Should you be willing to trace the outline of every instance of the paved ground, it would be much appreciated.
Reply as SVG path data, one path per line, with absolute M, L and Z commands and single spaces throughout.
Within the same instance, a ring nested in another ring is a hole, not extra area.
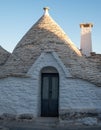
M 89 126 L 81 125 L 83 126 L 79 125 L 72 125 L 68 124 L 67 126 L 63 126 L 59 125 L 61 126 L 55 124 L 54 126 L 52 122 L 52 125 L 50 121 L 50 123 L 46 123 L 45 121 L 44 126 L 40 121 L 40 124 L 36 122 L 36 123 L 32 122 L 28 122 L 24 121 L 26 122 L 19 121 L 21 122 L 17 121 L 19 122 L 14 121 L 10 122 L 9 121 L 3 122 L 1 120 L 0 125 L 1 126 L 0 130 L 101 130 L 101 125 L 97 126 Z M 2 126 L 6 128 L 9 128 L 7 129 L 2 129 Z
M 61 127 L 63 128 L 11 128 L 8 130 L 101 130 L 101 127 L 89 127 L 81 128 L 83 127 L 73 128 L 75 127 L 69 128 L 65 128 Z
M 9 129 L 0 129 L 1 130 L 101 130 L 101 126 L 67 126 L 65 127 L 66 126 L 62 127 L 50 127 L 46 126 L 48 127 L 44 126 L 46 127 L 42 126 L 36 126 L 38 127 L 32 126 L 27 126 L 29 125 L 25 126 L 27 125 L 23 126 L 5 126 L 5 128 L 9 127 L 7 128 Z

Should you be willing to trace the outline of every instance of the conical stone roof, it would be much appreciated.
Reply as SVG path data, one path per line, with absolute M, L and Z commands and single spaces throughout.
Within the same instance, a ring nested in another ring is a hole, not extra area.
M 10 55 L 10 53 L 3 48 L 2 47 L 1 45 L 0 48 L 0 66 L 3 66 L 7 60 Z
M 93 63 L 91 63 L 84 57 L 83 57 L 81 53 L 65 33 L 60 27 L 51 17 L 48 13 L 48 8 L 44 8 L 45 12 L 44 14 L 31 28 L 20 41 L 15 48 L 13 52 L 9 58 L 6 63 L 3 67 L 2 71 L 0 71 L 0 77 L 2 77 L 2 75 L 23 75 L 27 73 L 30 68 L 35 62 L 37 58 L 41 55 L 41 53 L 47 50 L 55 51 L 58 55 L 59 57 L 66 67 L 68 67 L 71 73 L 74 77 L 85 79 L 101 86 L 101 73 L 99 73 L 99 71 Z
M 60 57 L 67 57 L 64 55 L 68 55 L 69 57 L 74 56 L 81 56 L 81 54 L 80 52 L 66 35 L 62 29 L 60 27 L 50 16 L 47 11 L 47 8 L 44 9 L 46 9 L 44 14 L 31 28 L 25 35 L 17 45 L 14 50 L 12 54 L 8 60 L 5 66 L 6 69 L 7 67 L 7 72 L 10 73 L 26 73 L 31 66 L 44 50 L 48 49 L 52 49 L 57 52 L 58 52 Z

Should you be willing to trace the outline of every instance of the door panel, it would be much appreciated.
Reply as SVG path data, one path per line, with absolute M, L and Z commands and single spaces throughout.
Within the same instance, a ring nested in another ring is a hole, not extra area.
M 49 78 L 45 76 L 43 76 L 42 79 L 42 91 L 41 89 L 42 93 L 42 94 L 41 98 L 42 96 L 41 105 L 42 103 L 41 107 L 42 105 L 41 110 L 42 108 L 41 112 L 42 110 L 42 116 L 47 115 L 48 115 L 48 108 L 47 110 L 48 106 L 48 99 L 49 93 L 48 95 L 49 89 Z
M 49 89 L 49 78 L 47 77 L 43 77 L 43 86 L 45 87 L 42 87 L 42 95 L 43 93 L 42 98 L 44 99 L 48 99 L 49 93 L 48 95 Z
M 47 73 L 43 74 L 42 75 L 42 85 L 41 89 L 42 87 L 41 92 L 41 116 L 48 117 L 53 117 L 58 116 L 58 103 L 59 87 L 59 78 L 58 74 L 54 73 L 56 74 L 50 74 L 52 73 L 48 74 L 49 73 L 45 74 Z
M 58 77 L 53 77 L 51 78 L 52 82 L 51 80 L 52 84 L 52 99 L 58 99 Z

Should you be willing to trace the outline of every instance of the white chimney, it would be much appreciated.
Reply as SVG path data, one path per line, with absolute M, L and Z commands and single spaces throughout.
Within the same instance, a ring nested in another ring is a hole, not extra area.
M 85 24 L 80 24 L 81 32 L 81 40 L 80 49 L 82 53 L 83 54 L 87 56 L 90 56 L 90 54 L 92 51 L 92 44 L 91 33 L 91 29 L 93 26 L 93 24 L 91 23 L 87 23 Z

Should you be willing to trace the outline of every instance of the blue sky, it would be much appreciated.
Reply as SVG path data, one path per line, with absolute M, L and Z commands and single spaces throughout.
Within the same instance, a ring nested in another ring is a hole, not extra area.
M 0 45 L 10 52 L 12 52 L 14 48 L 23 36 L 30 28 L 43 14 L 43 7 L 47 6 L 50 7 L 50 11 L 49 12 L 51 16 L 63 29 L 70 38 L 79 49 L 80 47 L 80 29 L 79 24 L 82 23 L 87 23 L 91 22 L 95 25 L 94 26 L 92 29 L 92 39 L 93 51 L 97 53 L 101 53 L 101 0 L 0 0 Z

